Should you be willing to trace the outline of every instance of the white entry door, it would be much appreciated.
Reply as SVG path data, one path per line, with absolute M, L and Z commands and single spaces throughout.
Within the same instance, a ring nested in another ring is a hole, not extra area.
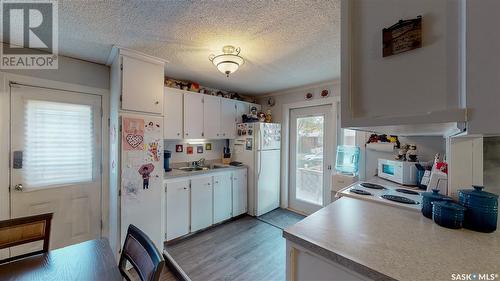
M 11 122 L 10 205 L 12 218 L 53 212 L 50 242 L 50 248 L 54 249 L 100 237 L 101 233 L 101 96 L 35 87 L 11 85 Z M 19 246 L 11 249 L 13 255 L 39 247 L 34 243 L 26 247 Z
M 335 129 L 332 120 L 332 105 L 324 105 L 294 109 L 290 110 L 290 148 L 289 155 L 290 159 L 289 184 L 289 207 L 294 210 L 307 214 L 313 213 L 330 202 L 330 194 L 329 189 L 330 185 L 334 146 L 333 142 Z

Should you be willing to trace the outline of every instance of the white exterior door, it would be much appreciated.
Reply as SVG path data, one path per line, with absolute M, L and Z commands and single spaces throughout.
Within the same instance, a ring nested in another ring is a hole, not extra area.
M 190 206 L 189 204 L 190 200 L 189 179 L 173 182 L 166 183 L 166 239 L 169 240 L 185 235 L 189 233 L 189 225 L 190 219 L 189 214 Z
M 14 218 L 50 212 L 54 213 L 51 232 L 50 248 L 54 249 L 101 237 L 101 142 L 101 100 L 100 96 L 18 85 L 11 87 L 11 190 L 10 195 L 11 217 Z M 40 247 L 33 242 L 31 245 L 15 247 L 10 254 L 18 254 L 28 249 Z
M 219 97 L 206 95 L 203 99 L 204 99 L 203 106 L 204 106 L 203 115 L 203 127 L 204 137 L 210 139 L 217 139 L 221 137 L 220 129 L 221 117 L 221 100 Z
M 318 210 L 330 202 L 330 190 L 331 170 L 333 159 L 333 153 L 334 149 L 333 144 L 335 128 L 335 122 L 332 122 L 332 113 L 333 107 L 331 105 L 318 106 L 294 109 L 290 110 L 290 147 L 289 156 L 290 161 L 289 168 L 289 204 L 290 208 L 306 214 L 310 214 Z

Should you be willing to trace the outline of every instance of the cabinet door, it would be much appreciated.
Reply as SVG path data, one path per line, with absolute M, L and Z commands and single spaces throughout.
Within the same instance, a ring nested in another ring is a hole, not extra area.
M 182 181 L 167 183 L 166 186 L 166 234 L 167 240 L 171 240 L 189 233 L 189 199 L 190 201 L 189 192 L 189 180 L 182 180 Z
M 157 64 L 126 56 L 122 56 L 122 64 L 123 68 L 122 73 L 122 109 L 143 112 L 159 114 L 163 114 L 163 106 L 164 64 Z
M 203 229 L 212 225 L 213 219 L 213 196 L 212 181 L 212 177 L 201 177 L 197 178 L 193 178 L 191 181 L 191 232 L 194 232 L 198 230 Z
M 235 101 L 228 99 L 221 99 L 221 129 L 222 137 L 228 139 L 235 138 L 236 134 L 236 105 Z
M 247 212 L 247 169 L 240 169 L 233 172 L 232 182 L 233 194 L 233 217 L 243 214 Z
M 189 139 L 200 139 L 204 137 L 203 130 L 203 110 L 204 112 L 203 103 L 203 95 L 195 93 L 185 93 L 184 96 L 184 133 L 184 138 Z
M 179 92 L 175 89 L 168 88 L 164 88 L 164 139 L 183 139 L 183 93 Z
M 236 105 L 236 123 L 242 123 L 242 116 L 243 114 L 247 114 L 247 116 L 250 112 L 250 109 L 249 104 L 248 104 L 244 102 L 237 102 Z
M 232 208 L 232 192 L 231 171 L 223 174 L 214 175 L 213 182 L 214 180 L 213 190 L 214 194 L 213 197 L 214 219 L 214 224 L 218 223 L 231 218 Z
M 215 96 L 211 96 L 205 95 L 203 105 L 204 106 L 203 117 L 203 127 L 204 137 L 210 139 L 217 139 L 221 137 L 220 129 L 221 117 L 221 98 Z

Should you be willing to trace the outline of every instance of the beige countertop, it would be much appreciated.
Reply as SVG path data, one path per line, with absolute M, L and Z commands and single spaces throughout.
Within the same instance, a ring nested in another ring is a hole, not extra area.
M 175 178 L 187 177 L 199 175 L 215 173 L 234 170 L 239 169 L 245 169 L 248 167 L 244 165 L 242 166 L 218 165 L 220 166 L 224 166 L 224 168 L 211 169 L 207 170 L 193 171 L 185 171 L 174 168 L 170 171 L 164 173 L 164 179 L 167 180 Z
M 500 277 L 500 229 L 493 233 L 482 233 L 464 229 L 454 230 L 441 227 L 417 212 L 393 207 L 373 202 L 343 197 L 283 231 L 283 237 L 348 268 L 376 280 L 452 280 L 452 274 L 486 273 L 498 274 L 497 281 Z

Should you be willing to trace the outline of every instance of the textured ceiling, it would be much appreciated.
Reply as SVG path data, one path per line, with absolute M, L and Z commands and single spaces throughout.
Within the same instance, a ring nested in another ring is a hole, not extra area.
M 317 82 L 339 78 L 340 70 L 340 0 L 313 1 L 309 0 L 295 1 L 225 1 L 221 0 L 205 1 L 109 1 L 59 0 L 59 48 L 60 54 L 104 64 L 114 44 L 139 51 L 168 60 L 166 76 L 196 81 L 203 85 L 250 94 L 261 94 Z M 227 78 L 208 61 L 208 54 L 219 53 L 222 45 L 230 44 L 241 47 L 241 54 L 247 61 L 233 76 Z

